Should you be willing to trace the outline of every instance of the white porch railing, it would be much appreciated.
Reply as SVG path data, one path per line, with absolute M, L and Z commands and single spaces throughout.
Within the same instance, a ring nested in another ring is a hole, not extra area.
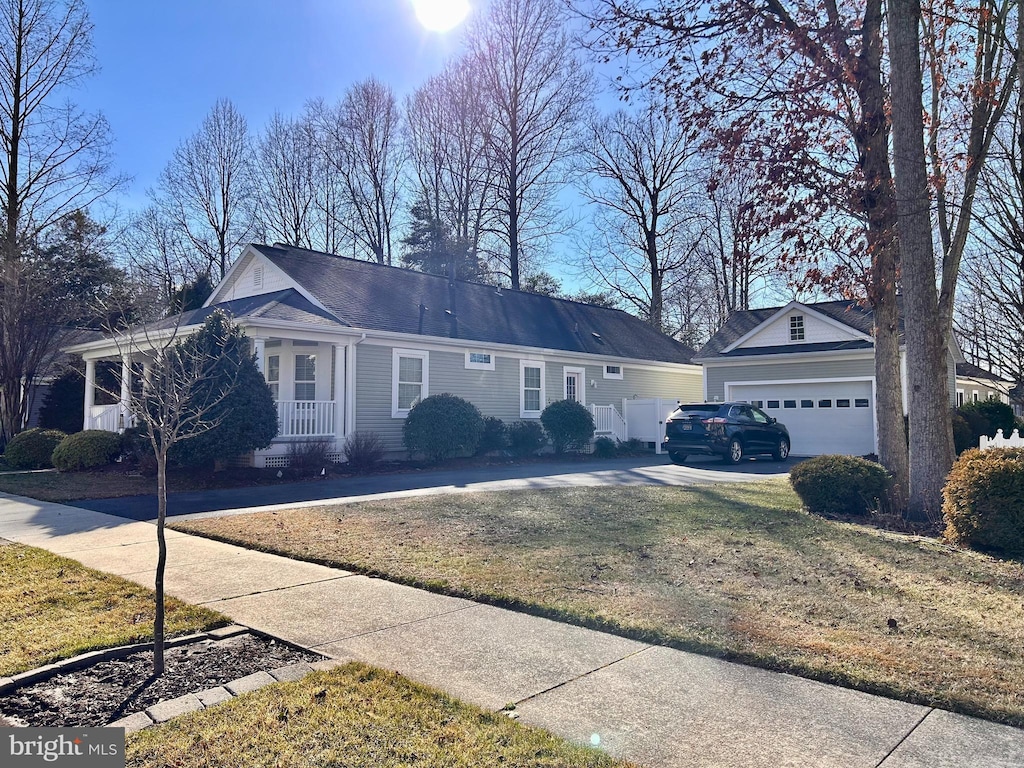
M 1024 447 L 1024 437 L 1021 436 L 1019 430 L 1015 429 L 1010 437 L 1004 437 L 1002 429 L 998 429 L 994 438 L 990 438 L 984 435 L 980 436 L 980 449 L 983 450 L 990 448 L 1015 447 Z
M 90 415 L 89 429 L 118 432 L 123 428 L 134 426 L 134 417 L 129 413 L 123 425 L 121 421 L 121 407 L 118 403 L 113 405 L 95 405 L 90 408 Z
M 588 407 L 594 417 L 595 425 L 595 437 L 605 436 L 613 438 L 621 442 L 626 441 L 627 437 L 626 422 L 613 405 L 605 406 L 592 404 Z
M 277 401 L 279 429 L 278 438 L 301 437 L 323 437 L 335 435 L 335 401 Z

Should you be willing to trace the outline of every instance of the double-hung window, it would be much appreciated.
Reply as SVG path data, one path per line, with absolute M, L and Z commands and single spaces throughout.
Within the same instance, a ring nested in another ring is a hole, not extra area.
M 521 360 L 521 418 L 539 418 L 544 406 L 544 363 L 539 361 Z
M 271 355 L 267 357 L 266 374 L 266 380 L 272 396 L 275 401 L 279 400 L 280 388 L 280 355 Z
M 429 353 L 421 350 L 394 349 L 392 363 L 392 418 L 405 418 L 415 404 L 429 395 Z
M 790 341 L 804 341 L 805 339 L 804 315 L 792 315 L 790 318 Z
M 294 400 L 299 401 L 311 401 L 316 400 L 316 354 L 295 354 L 294 359 Z

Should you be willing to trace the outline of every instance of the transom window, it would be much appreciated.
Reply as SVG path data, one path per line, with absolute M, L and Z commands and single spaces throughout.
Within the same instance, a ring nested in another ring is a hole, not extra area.
M 495 366 L 494 357 L 490 352 L 478 351 L 466 351 L 465 369 L 490 370 L 494 370 Z
M 393 354 L 393 371 L 392 414 L 393 418 L 404 418 L 415 404 L 428 396 L 429 368 L 428 351 L 394 349 Z
M 790 341 L 803 341 L 805 337 L 804 315 L 794 315 L 790 317 Z
M 294 399 L 298 401 L 312 401 L 316 399 L 315 385 L 316 373 L 316 354 L 296 354 L 294 359 L 295 367 L 295 380 Z
M 623 379 L 623 370 L 621 365 L 604 365 L 604 379 Z

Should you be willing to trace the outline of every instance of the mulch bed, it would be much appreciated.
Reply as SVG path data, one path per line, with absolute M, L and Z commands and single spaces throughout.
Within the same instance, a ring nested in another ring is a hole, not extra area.
M 152 650 L 140 651 L 121 659 L 101 662 L 85 668 L 64 673 L 0 696 L 0 725 L 17 725 L 47 727 L 102 726 L 159 702 L 222 685 L 255 672 L 271 670 L 303 661 L 312 662 L 322 660 L 321 656 L 251 634 L 243 634 L 220 640 L 205 639 L 165 650 L 166 673 L 159 678 L 152 678 Z

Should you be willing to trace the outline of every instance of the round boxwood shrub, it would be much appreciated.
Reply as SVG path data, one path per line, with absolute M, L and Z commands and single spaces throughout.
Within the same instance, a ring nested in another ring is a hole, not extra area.
M 539 422 L 530 420 L 515 421 L 507 426 L 507 430 L 509 449 L 515 456 L 522 457 L 534 455 L 544 446 L 546 438 L 543 427 Z
M 790 471 L 790 482 L 806 509 L 812 513 L 830 515 L 840 514 L 851 515 L 864 515 L 877 508 L 884 497 L 889 484 L 889 475 L 881 465 L 859 457 L 839 455 L 826 455 L 812 458 L 798 464 Z
M 506 450 L 508 446 L 508 438 L 506 425 L 500 418 L 489 416 L 484 417 L 484 429 L 480 440 L 476 450 L 476 455 L 484 455 L 488 453 Z
M 581 404 L 572 400 L 561 400 L 548 405 L 541 414 L 540 419 L 556 453 L 563 453 L 566 449 L 581 448 L 593 438 L 595 426 L 592 414 Z
M 49 429 L 33 428 L 24 431 L 13 437 L 7 445 L 4 454 L 7 465 L 14 469 L 36 469 L 53 467 L 51 458 L 55 448 L 67 435 L 63 431 Z
M 615 441 L 608 437 L 603 436 L 596 439 L 594 443 L 593 455 L 598 458 L 615 458 L 619 452 Z
M 90 469 L 111 464 L 121 453 L 122 439 L 119 434 L 101 430 L 87 430 L 66 436 L 57 446 L 52 453 L 52 464 L 62 472 Z
M 943 491 L 943 514 L 946 525 L 945 536 L 951 542 L 974 549 L 1012 556 L 1024 556 L 1024 448 L 1001 448 L 982 451 L 975 449 L 962 454 L 952 468 Z
M 474 404 L 454 395 L 446 393 L 430 396 L 422 400 L 411 409 L 403 425 L 403 440 L 410 453 L 424 455 L 428 460 L 437 462 L 459 454 L 472 454 L 476 449 L 484 430 L 484 419 Z

